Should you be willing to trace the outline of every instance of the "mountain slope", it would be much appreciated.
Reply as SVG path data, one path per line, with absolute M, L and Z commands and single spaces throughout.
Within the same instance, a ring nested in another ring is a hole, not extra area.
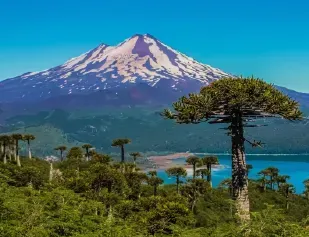
M 0 102 L 25 101 L 30 101 L 41 100 L 61 95 L 76 94 L 89 94 L 96 91 L 112 89 L 127 84 L 146 84 L 152 87 L 168 86 L 174 90 L 186 91 L 195 90 L 202 84 L 206 85 L 215 80 L 228 75 L 222 71 L 200 63 L 189 57 L 176 51 L 150 35 L 135 35 L 114 47 L 103 44 L 88 52 L 78 57 L 72 59 L 60 66 L 40 72 L 27 73 L 17 77 L 0 82 Z
M 157 105 L 168 104 L 180 97 L 191 92 L 196 92 L 202 87 L 229 74 L 208 65 L 203 64 L 175 50 L 148 34 L 142 35 L 137 34 L 115 46 L 102 44 L 90 51 L 68 61 L 62 65 L 40 72 L 26 73 L 17 77 L 5 80 L 0 82 L 0 108 L 6 112 L 15 108 L 10 112 L 36 110 L 41 109 L 99 107 L 110 105 L 116 106 L 123 105 Z M 309 94 L 292 91 L 282 87 L 276 87 L 300 103 L 304 107 L 309 107 Z

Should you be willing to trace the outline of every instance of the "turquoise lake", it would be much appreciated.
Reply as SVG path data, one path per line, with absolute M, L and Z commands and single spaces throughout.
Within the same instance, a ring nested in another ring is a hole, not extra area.
M 249 174 L 249 178 L 254 179 L 260 177 L 256 174 L 261 170 L 271 166 L 277 167 L 282 175 L 287 175 L 292 176 L 288 182 L 294 185 L 298 194 L 302 193 L 304 190 L 303 180 L 309 179 L 309 155 L 247 155 L 246 160 L 247 160 L 247 164 L 251 164 L 253 167 Z M 214 170 L 212 177 L 213 181 L 213 185 L 216 186 L 224 179 L 231 177 L 231 160 L 230 155 L 218 155 L 219 159 L 221 165 L 227 166 L 227 168 L 223 169 Z M 175 179 L 169 178 L 166 174 L 164 170 L 158 170 L 158 176 L 163 179 L 165 184 L 170 184 L 175 182 Z M 174 162 L 181 163 L 185 163 L 185 158 L 174 159 L 173 163 Z M 196 155 L 200 156 L 199 154 Z

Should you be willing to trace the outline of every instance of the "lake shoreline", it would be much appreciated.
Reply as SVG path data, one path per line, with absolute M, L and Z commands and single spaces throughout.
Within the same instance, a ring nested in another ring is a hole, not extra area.
M 175 153 L 161 153 L 153 154 L 147 157 L 147 161 L 151 164 L 152 169 L 167 169 L 173 166 L 185 166 L 183 159 L 185 159 L 192 155 L 201 156 L 213 155 L 218 156 L 222 159 L 230 159 L 230 154 L 218 153 L 219 154 L 201 153 L 179 152 Z M 259 161 L 282 162 L 309 162 L 309 154 L 246 154 L 247 158 L 247 163 L 250 163 L 252 161 Z M 179 160 L 179 162 L 176 161 Z

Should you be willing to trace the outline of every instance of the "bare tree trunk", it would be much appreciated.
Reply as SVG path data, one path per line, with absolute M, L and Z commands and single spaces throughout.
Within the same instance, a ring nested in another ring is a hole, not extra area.
M 196 164 L 193 164 L 193 179 L 197 178 L 196 177 Z
M 0 153 L 2 154 L 4 152 L 4 148 L 3 144 L 0 144 Z
M 179 193 L 179 182 L 180 184 L 179 176 L 177 176 L 176 179 L 176 188 L 178 195 Z
M 236 111 L 232 116 L 231 130 L 232 140 L 232 187 L 233 193 L 232 197 L 236 202 L 236 208 L 237 214 L 242 222 L 250 220 L 250 208 L 248 190 L 248 181 L 246 169 L 245 151 L 244 144 L 243 127 L 242 116 L 240 112 Z
M 121 162 L 124 163 L 125 162 L 124 153 L 124 145 L 122 145 L 121 148 Z
M 0 146 L 3 148 L 1 154 L 3 154 L 3 161 L 5 165 L 7 162 L 7 156 L 6 152 L 6 148 L 3 144 L 3 146 Z
M 16 144 L 15 147 L 16 151 L 15 149 L 16 157 L 17 165 L 20 167 L 21 166 L 19 154 L 19 149 L 18 142 L 20 141 L 16 140 Z
M 86 148 L 86 161 L 88 162 L 90 160 L 89 157 L 89 148 Z
M 61 161 L 63 161 L 63 152 L 64 151 L 60 150 L 60 154 L 61 158 L 60 156 Z
M 212 187 L 212 175 L 211 171 L 212 173 L 211 167 L 212 169 L 211 164 L 208 164 L 207 167 L 208 173 L 209 171 L 207 178 L 208 184 L 209 182 L 211 189 Z
M 12 145 L 11 152 L 12 154 L 13 152 L 14 157 L 14 159 L 17 163 L 17 158 L 16 149 L 15 145 Z
M 9 146 L 5 146 L 4 148 L 4 152 L 8 157 L 11 162 L 12 160 L 12 152 Z
M 30 145 L 30 141 L 28 139 L 28 158 L 31 159 L 32 159 L 31 149 Z
M 17 166 L 21 167 L 21 164 L 19 154 L 17 157 Z
M 53 163 L 50 163 L 50 167 L 49 180 L 51 182 L 53 178 Z
M 133 161 L 134 167 L 133 168 L 133 172 L 137 171 L 136 170 L 136 159 L 134 157 Z

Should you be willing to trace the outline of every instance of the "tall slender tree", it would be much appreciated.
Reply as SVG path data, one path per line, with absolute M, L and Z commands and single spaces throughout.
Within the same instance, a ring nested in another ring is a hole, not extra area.
M 275 167 L 270 167 L 265 170 L 268 170 L 270 179 L 270 186 L 273 191 L 274 189 L 275 180 L 279 173 L 279 169 Z
M 2 135 L 1 137 L 0 135 L 0 155 L 1 153 L 1 156 L 4 151 L 3 142 L 1 140 Z
M 286 210 L 290 209 L 289 208 L 289 198 L 291 194 L 295 193 L 295 189 L 293 185 L 288 183 L 283 183 L 282 185 L 281 183 L 280 190 L 281 190 L 283 195 L 285 196 L 286 200 Z
M 7 162 L 7 148 L 9 144 L 10 140 L 10 137 L 7 135 L 1 135 L 0 138 L 1 145 L 2 147 L 0 155 L 1 154 L 3 158 L 3 163 L 6 164 Z
M 193 169 L 193 179 L 197 178 L 196 177 L 196 168 L 202 165 L 201 159 L 199 157 L 192 155 L 194 156 L 190 156 L 186 159 L 186 163 L 190 165 L 192 165 Z
M 65 146 L 57 146 L 59 147 L 55 148 L 56 151 L 60 151 L 60 160 L 63 161 L 64 159 L 63 152 L 68 148 Z
M 147 181 L 150 186 L 153 186 L 153 196 L 156 196 L 157 194 L 157 189 L 159 185 L 163 184 L 163 180 L 157 176 L 157 171 L 149 171 L 148 174 L 150 176 Z
M 206 167 L 208 170 L 209 171 L 207 176 L 207 180 L 209 183 L 211 188 L 212 186 L 212 165 L 216 165 L 220 163 L 219 162 L 218 157 L 214 156 L 205 156 L 202 160 L 203 164 L 207 166 Z
M 121 162 L 123 163 L 125 162 L 125 158 L 124 154 L 125 154 L 124 150 L 124 146 L 127 144 L 131 143 L 131 140 L 127 138 L 120 138 L 122 139 L 117 139 L 113 140 L 112 145 L 114 147 L 120 147 L 121 151 Z
M 197 124 L 203 122 L 207 122 L 211 124 L 226 123 L 230 125 L 226 128 L 230 137 L 231 135 L 232 149 L 232 174 L 233 198 L 236 202 L 237 215 L 240 217 L 241 221 L 246 221 L 250 219 L 250 209 L 248 191 L 248 180 L 246 171 L 245 142 L 247 142 L 253 147 L 262 147 L 262 141 L 250 141 L 244 137 L 244 127 L 256 127 L 261 125 L 249 123 L 259 118 L 281 117 L 290 120 L 299 120 L 304 117 L 299 109 L 299 104 L 285 95 L 273 86 L 259 79 L 252 78 L 237 78 L 231 77 L 218 80 L 201 89 L 199 93 L 193 94 L 189 94 L 189 96 L 180 98 L 179 101 L 173 104 L 173 111 L 167 109 L 161 114 L 166 118 L 175 120 L 179 123 L 190 124 L 188 123 Z
M 181 182 L 180 178 L 185 178 L 187 175 L 187 171 L 182 167 L 174 167 L 167 169 L 166 172 L 167 173 L 169 177 L 175 177 L 176 179 L 176 190 L 179 195 L 179 190 L 180 180 Z
M 306 197 L 308 200 L 309 202 L 309 179 L 307 179 L 303 181 L 304 187 L 305 185 L 305 189 L 304 193 Z
M 15 158 L 18 166 L 21 166 L 19 154 L 19 140 L 20 142 L 23 138 L 23 135 L 21 134 L 13 134 L 11 135 L 15 143 Z
M 266 187 L 268 182 L 267 177 L 269 173 L 266 169 L 263 170 L 258 173 L 258 175 L 262 176 L 258 181 L 260 182 L 261 186 L 261 188 L 264 190 L 262 191 L 266 191 Z
M 25 134 L 24 136 L 23 134 L 23 139 L 26 143 L 27 141 L 28 156 L 29 159 L 32 159 L 32 155 L 31 150 L 30 141 L 33 141 L 35 138 L 35 136 L 31 134 Z
M 138 152 L 133 152 L 131 153 L 130 154 L 130 155 L 133 159 L 133 163 L 136 168 L 136 162 L 137 158 L 139 158 L 143 156 Z M 134 172 L 136 170 L 134 167 Z
M 204 169 L 199 169 L 196 171 L 196 175 L 199 176 L 201 176 L 202 179 L 204 179 L 204 177 L 209 175 L 209 170 L 206 168 L 202 168 Z
M 269 187 L 271 190 L 275 190 L 274 189 L 275 180 L 279 173 L 279 170 L 275 167 L 269 167 L 259 172 L 259 174 L 264 176 L 265 177 L 269 177 L 269 179 L 267 183 L 269 183 Z
M 86 154 L 86 159 L 88 162 L 90 158 L 89 149 L 93 148 L 94 147 L 90 144 L 85 144 L 82 146 L 83 150 L 84 148 L 86 152 L 85 156 Z
M 13 156 L 15 161 L 16 162 L 17 162 L 16 155 L 16 151 L 15 153 L 16 148 L 15 147 L 15 143 L 14 139 L 10 136 L 10 137 L 9 141 L 7 145 L 8 153 L 10 161 L 12 161 Z
M 290 180 L 290 176 L 288 175 L 278 175 L 274 177 L 276 178 L 275 179 L 274 181 L 276 182 L 277 186 L 277 190 L 280 190 L 280 185 L 286 183 L 289 178 Z
M 150 170 L 152 171 L 148 171 L 148 175 L 151 177 L 157 176 L 157 171 L 155 170 Z

